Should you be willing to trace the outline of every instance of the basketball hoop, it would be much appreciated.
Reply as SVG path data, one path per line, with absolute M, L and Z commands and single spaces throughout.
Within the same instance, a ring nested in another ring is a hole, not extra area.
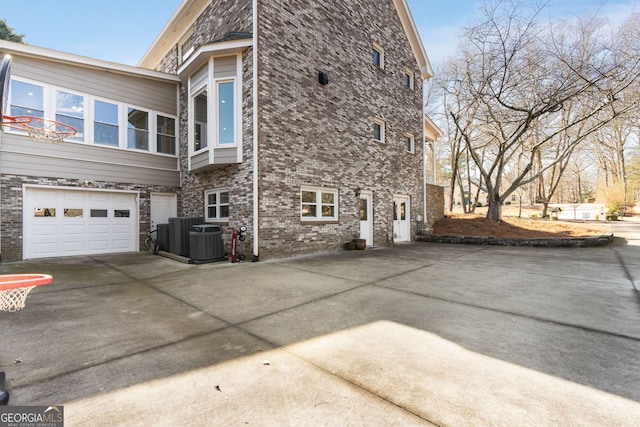
M 77 132 L 75 128 L 65 123 L 39 117 L 31 116 L 11 116 L 3 115 L 2 125 L 13 129 L 26 132 L 31 139 L 39 141 L 43 141 L 51 143 L 62 143 L 66 137 L 74 136 Z
M 4 311 L 15 312 L 25 307 L 26 298 L 30 291 L 37 286 L 51 283 L 53 279 L 52 276 L 43 274 L 15 274 L 13 275 L 0 275 L 0 311 Z

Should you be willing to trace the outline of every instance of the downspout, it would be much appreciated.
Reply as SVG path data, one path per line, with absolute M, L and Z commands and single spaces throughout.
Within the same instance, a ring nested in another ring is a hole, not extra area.
M 257 262 L 259 259 L 259 211 L 258 180 L 259 176 L 258 169 L 259 158 L 258 147 L 258 134 L 259 128 L 258 105 L 258 25 L 258 0 L 252 0 L 252 21 L 253 42 L 252 49 L 253 75 L 253 134 L 253 215 L 253 253 L 252 262 Z
M 426 127 L 424 117 L 423 118 L 423 131 L 422 138 L 423 144 L 422 151 L 423 155 L 422 158 L 423 180 L 423 222 L 426 228 L 427 220 L 427 194 L 426 183 L 427 185 L 426 168 L 427 154 L 426 150 L 427 146 L 426 139 Z

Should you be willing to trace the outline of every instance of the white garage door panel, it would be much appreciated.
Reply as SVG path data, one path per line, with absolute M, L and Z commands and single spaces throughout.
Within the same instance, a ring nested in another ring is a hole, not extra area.
M 138 213 L 136 194 L 128 193 L 59 189 L 26 188 L 24 203 L 24 259 L 34 258 L 133 251 L 138 249 L 137 233 Z

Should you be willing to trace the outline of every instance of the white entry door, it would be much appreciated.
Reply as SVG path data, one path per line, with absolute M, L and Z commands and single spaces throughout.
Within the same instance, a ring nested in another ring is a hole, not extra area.
M 359 204 L 360 230 L 360 238 L 366 240 L 367 246 L 373 246 L 373 221 L 372 198 L 372 193 L 363 191 L 360 195 Z
M 410 235 L 410 200 L 409 196 L 405 196 L 395 195 L 393 201 L 393 224 L 394 242 L 406 242 L 411 240 Z
M 52 187 L 27 187 L 24 192 L 23 207 L 23 255 L 24 259 L 77 255 L 138 251 L 138 240 L 138 212 L 137 193 L 64 189 Z
M 175 194 L 165 193 L 152 193 L 150 197 L 150 230 L 152 231 L 157 229 L 158 224 L 168 224 L 168 218 L 177 217 L 177 197 Z

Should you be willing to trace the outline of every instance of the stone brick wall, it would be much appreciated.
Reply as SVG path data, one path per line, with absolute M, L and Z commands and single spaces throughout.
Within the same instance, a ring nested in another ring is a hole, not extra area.
M 427 213 L 426 222 L 428 227 L 432 228 L 435 223 L 444 217 L 444 209 L 445 205 L 444 198 L 444 187 L 430 184 L 426 184 L 426 199 Z
M 260 176 L 260 259 L 337 249 L 345 242 L 359 235 L 358 199 L 355 188 L 374 191 L 374 245 L 387 245 L 393 242 L 392 200 L 394 194 L 411 195 L 411 214 L 412 230 L 416 225 L 416 215 L 422 215 L 423 198 L 422 179 L 422 85 L 417 64 L 391 0 L 347 0 L 338 2 L 296 1 L 294 8 L 291 0 L 260 0 L 259 5 L 259 68 L 260 124 L 259 146 Z M 329 224 L 300 222 L 300 188 L 304 185 L 339 189 L 339 222 Z M 372 142 L 374 117 L 386 122 L 386 143 Z M 372 64 L 372 48 L 374 41 L 385 49 L 385 66 L 383 71 Z M 415 90 L 404 87 L 405 68 L 413 70 L 415 77 Z M 407 132 L 414 134 L 416 147 L 414 155 L 406 151 L 405 136 Z M 326 72 L 330 78 L 327 86 L 318 84 L 318 71 Z
M 0 193 L 2 197 L 2 204 L 0 208 L 1 228 L 0 232 L 2 253 L 2 261 L 14 261 L 22 259 L 23 251 L 23 185 L 43 185 L 55 187 L 61 187 L 84 188 L 82 179 L 70 179 L 9 175 L 5 174 L 0 177 Z M 122 184 L 107 182 L 93 181 L 92 189 L 123 190 L 139 192 L 139 237 L 140 249 L 144 248 L 143 242 L 150 228 L 150 193 L 171 193 L 180 194 L 180 189 L 175 187 L 153 186 L 134 184 Z
M 197 49 L 198 45 L 209 43 L 220 39 L 230 32 L 252 32 L 252 0 L 213 0 L 209 6 L 197 19 L 194 25 L 194 45 Z

